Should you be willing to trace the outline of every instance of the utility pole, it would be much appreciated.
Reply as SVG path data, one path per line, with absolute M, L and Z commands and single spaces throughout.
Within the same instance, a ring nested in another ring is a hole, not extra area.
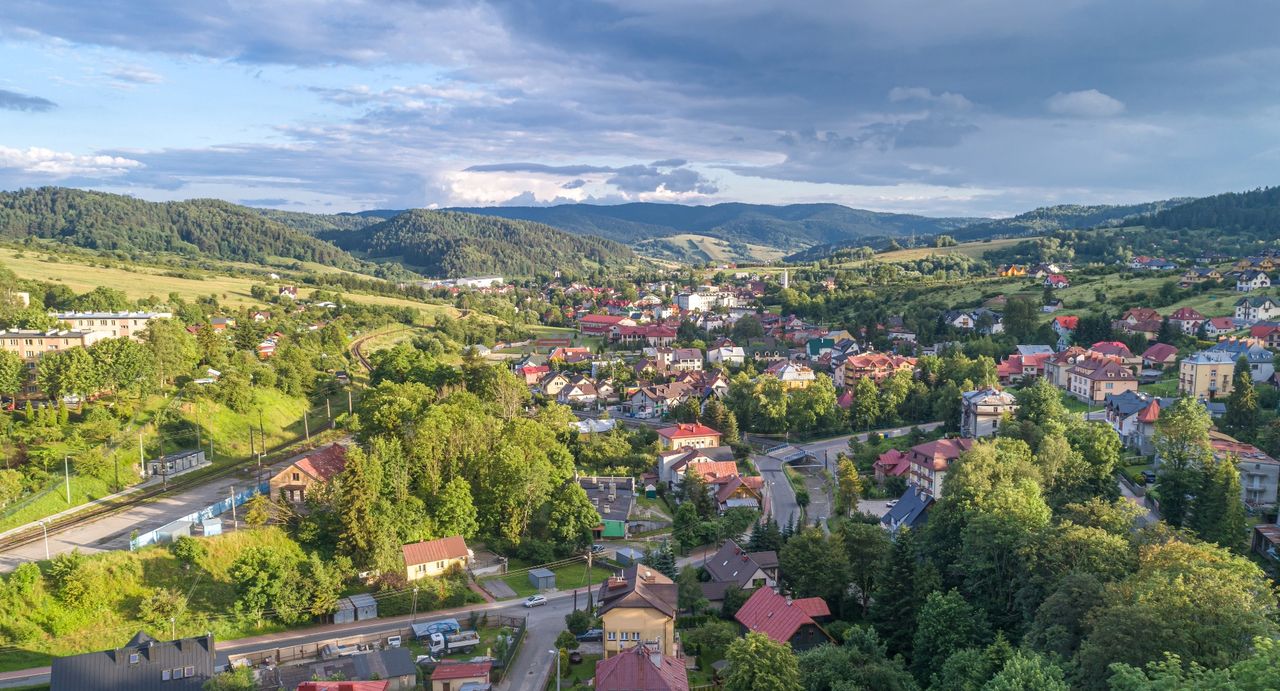
M 39 523 L 42 528 L 44 540 L 44 544 L 46 555 L 46 561 L 51 560 L 48 538 L 47 525 L 45 520 L 40 520 Z
M 347 392 L 348 394 L 348 414 L 352 414 L 353 410 L 352 405 L 352 392 L 349 388 Z
M 143 433 L 140 429 L 139 434 L 139 450 L 140 472 L 145 476 L 147 471 L 146 466 L 143 437 Z
M 411 625 L 416 622 L 416 609 L 417 601 L 418 597 L 419 587 L 415 586 L 413 589 L 412 614 L 411 617 Z
M 237 523 L 236 514 L 235 494 L 234 485 L 230 486 L 231 508 L 233 519 L 233 525 Z
M 64 455 L 64 471 L 66 494 L 66 500 L 69 506 L 71 503 L 71 499 L 69 479 L 69 456 Z
M 171 640 L 176 640 L 176 617 L 170 617 L 171 627 Z
M 307 442 L 309 443 L 310 439 L 309 432 L 308 411 L 304 411 L 304 434 Z
M 326 398 L 326 414 L 327 418 L 331 423 L 332 419 L 331 406 L 330 400 Z

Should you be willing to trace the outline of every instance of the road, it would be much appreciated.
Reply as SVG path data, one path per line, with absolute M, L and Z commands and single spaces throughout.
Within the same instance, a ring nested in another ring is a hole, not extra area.
M 57 556 L 77 548 L 85 554 L 107 551 L 129 549 L 130 534 L 135 530 L 141 533 L 155 529 L 230 496 L 233 491 L 242 491 L 256 482 L 259 475 L 256 469 L 247 468 L 231 475 L 132 507 L 125 511 L 108 515 L 50 533 L 48 537 L 48 556 Z M 42 539 L 0 553 L 0 573 L 11 571 L 22 563 L 46 558 L 45 545 Z M 264 468 L 260 477 L 269 478 L 272 470 L 284 467 L 307 454 L 303 452 Z
M 793 445 L 812 455 L 820 462 L 829 462 L 833 465 L 838 453 L 847 449 L 850 439 L 856 438 L 860 443 L 868 440 L 869 432 L 848 435 Z M 904 436 L 910 433 L 912 429 L 918 429 L 924 432 L 933 431 L 943 426 L 943 422 L 932 422 L 871 431 L 886 437 L 895 437 Z
M 793 487 L 783 471 L 783 462 L 779 459 L 766 455 L 752 454 L 751 461 L 763 479 L 763 487 L 769 512 L 781 526 L 802 518 Z
M 515 616 L 529 615 L 529 624 L 525 639 L 503 682 L 494 686 L 500 691 L 544 688 L 553 658 L 549 653 L 554 647 L 556 637 L 564 628 L 564 618 L 573 608 L 573 590 L 546 594 L 549 604 L 531 609 L 522 607 L 520 599 L 421 613 L 416 616 L 418 622 L 448 617 L 463 618 L 471 612 L 487 612 Z M 218 664 L 227 664 L 228 656 L 350 637 L 394 633 L 408 626 L 413 617 L 404 616 L 345 624 L 329 625 L 227 641 L 217 641 Z M 15 688 L 48 683 L 49 667 L 0 673 L 0 688 Z M 579 607 L 585 606 L 588 591 L 580 590 L 578 596 Z

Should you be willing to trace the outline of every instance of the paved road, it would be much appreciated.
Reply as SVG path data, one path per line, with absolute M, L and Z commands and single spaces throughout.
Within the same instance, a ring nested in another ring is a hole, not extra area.
M 132 530 L 141 533 L 157 528 L 226 498 L 234 491 L 242 491 L 258 481 L 259 474 L 256 468 L 251 468 L 172 495 L 132 507 L 127 510 L 49 534 L 48 539 L 48 556 L 57 556 L 77 548 L 84 554 L 128 549 Z M 22 563 L 46 558 L 44 540 L 38 540 L 0 554 L 0 573 L 11 571 Z M 281 468 L 304 456 L 305 452 L 281 461 L 264 469 L 260 477 L 267 478 L 273 469 Z
M 796 447 L 812 455 L 820 462 L 830 462 L 833 468 L 837 454 L 847 449 L 850 439 L 856 438 L 859 442 L 865 442 L 870 434 L 866 432 L 820 440 L 807 443 L 795 444 Z M 872 430 L 886 437 L 896 437 L 908 435 L 914 427 L 926 432 L 935 430 L 944 425 L 940 422 L 932 422 L 878 430 Z
M 763 480 L 763 486 L 770 513 L 781 526 L 793 520 L 799 520 L 801 516 L 794 490 L 782 469 L 783 464 L 781 460 L 765 455 L 753 454 L 750 458 Z

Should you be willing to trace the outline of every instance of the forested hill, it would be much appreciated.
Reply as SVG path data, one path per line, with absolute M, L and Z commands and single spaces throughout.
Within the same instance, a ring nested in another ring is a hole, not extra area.
M 572 235 L 539 223 L 456 212 L 416 209 L 362 230 L 325 232 L 319 235 L 344 249 L 374 259 L 391 259 L 430 276 L 451 277 L 493 273 L 509 276 L 527 276 L 557 270 L 576 273 L 603 268 L 618 268 L 639 263 L 636 255 L 627 247 L 607 239 Z
M 132 252 L 172 252 L 231 260 L 258 261 L 274 256 L 345 267 L 355 263 L 348 253 L 294 228 L 266 217 L 252 209 L 217 200 L 194 200 L 162 203 L 148 202 L 121 195 L 59 187 L 45 187 L 0 193 L 0 238 L 19 239 L 36 236 L 96 250 Z
M 1063 205 L 1043 207 L 1009 218 L 973 224 L 950 234 L 959 241 L 977 240 L 1003 236 L 1041 235 L 1057 231 L 1121 225 L 1129 222 L 1140 223 L 1143 216 L 1188 203 L 1189 197 L 1129 205 Z
M 488 207 L 451 209 L 468 213 L 540 222 L 572 233 L 598 236 L 629 244 L 649 239 L 689 233 L 705 235 L 733 242 L 742 242 L 789 249 L 797 249 L 818 244 L 846 242 L 862 238 L 884 236 L 932 235 L 951 232 L 981 219 L 953 218 L 934 218 L 905 214 L 882 213 L 851 208 L 835 204 L 799 204 L 780 206 L 734 203 L 699 206 L 657 203 L 630 203 L 610 206 L 574 204 L 547 207 Z
M 1255 236 L 1266 233 L 1268 240 L 1274 240 L 1280 227 L 1280 187 L 1269 187 L 1238 193 L 1226 193 L 1203 198 L 1157 213 L 1146 224 L 1152 228 L 1185 229 L 1199 229 L 1212 228 L 1227 233 Z

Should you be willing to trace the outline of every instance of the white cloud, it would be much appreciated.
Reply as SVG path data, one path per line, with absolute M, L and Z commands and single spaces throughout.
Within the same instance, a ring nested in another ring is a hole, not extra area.
M 904 87 L 898 86 L 892 88 L 888 95 L 890 102 L 896 103 L 912 101 L 917 101 L 935 104 L 958 110 L 966 110 L 972 107 L 972 102 L 960 93 L 942 92 L 934 94 L 931 89 L 923 87 Z
M 134 65 L 124 65 L 108 71 L 106 74 L 110 77 L 114 79 L 132 84 L 146 84 L 151 85 L 164 83 L 164 78 L 162 75 L 143 67 Z
M 1110 96 L 1095 89 L 1089 89 L 1080 91 L 1056 93 L 1046 101 L 1046 106 L 1051 113 L 1076 117 L 1110 117 L 1123 113 L 1126 107 L 1124 103 Z
M 130 170 L 142 167 L 142 162 L 123 157 L 106 155 L 80 155 L 35 147 L 31 147 L 24 150 L 0 146 L 0 169 L 15 169 L 26 173 L 61 178 L 77 175 L 100 175 L 109 176 L 120 175 Z

